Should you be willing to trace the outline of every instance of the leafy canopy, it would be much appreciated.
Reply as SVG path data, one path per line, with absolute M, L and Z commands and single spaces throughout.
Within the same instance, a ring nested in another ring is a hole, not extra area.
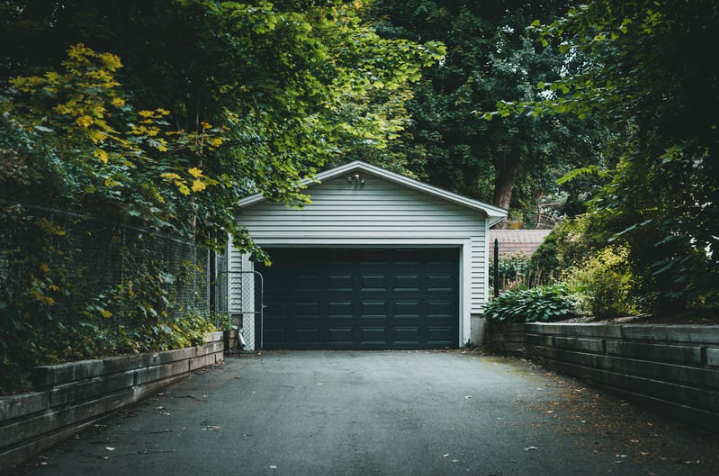
M 378 30 L 386 37 L 443 41 L 447 48 L 446 58 L 429 68 L 421 81 L 414 85 L 407 109 L 411 115 L 408 132 L 400 141 L 404 146 L 395 153 L 406 158 L 407 168 L 435 185 L 503 207 L 536 212 L 537 198 L 558 191 L 555 179 L 576 166 L 597 162 L 594 144 L 600 143 L 602 129 L 598 124 L 569 117 L 518 116 L 499 118 L 489 114 L 489 122 L 480 111 L 491 111 L 498 98 L 519 101 L 538 100 L 543 90 L 535 85 L 540 81 L 556 81 L 567 67 L 564 56 L 553 50 L 544 49 L 527 35 L 526 28 L 535 17 L 550 22 L 567 2 L 514 0 L 507 2 L 481 1 L 471 2 L 420 0 L 401 2 L 377 0 L 373 11 L 379 22 Z
M 719 206 L 719 32 L 719 4 L 708 0 L 634 0 L 623 2 L 597 0 L 570 10 L 567 15 L 547 24 L 533 23 L 539 43 L 566 55 L 568 61 L 580 54 L 587 59 L 580 70 L 555 81 L 537 84 L 547 92 L 542 100 L 524 101 L 501 101 L 496 104 L 499 115 L 574 115 L 578 117 L 597 117 L 621 131 L 623 155 L 610 183 L 595 196 L 591 210 L 592 232 L 606 240 L 627 243 L 636 275 L 647 276 L 645 292 L 655 299 L 654 308 L 666 312 L 692 307 L 719 306 Z
M 258 191 L 273 200 L 301 206 L 308 201 L 299 184 L 326 161 L 362 144 L 382 149 L 402 125 L 368 105 L 369 96 L 401 90 L 421 77 L 422 70 L 443 56 L 443 47 L 437 42 L 420 43 L 382 38 L 363 20 L 366 2 L 234 2 L 205 0 L 117 1 L 99 2 L 76 0 L 56 9 L 42 1 L 0 2 L 4 39 L 14 38 L 10 59 L 1 65 L 2 77 L 11 80 L 1 94 L 10 134 L 22 129 L 39 137 L 49 163 L 45 170 L 61 179 L 47 194 L 49 199 L 62 198 L 139 225 L 172 230 L 219 247 L 231 232 L 240 248 L 252 247 L 252 241 L 240 224 L 239 198 Z

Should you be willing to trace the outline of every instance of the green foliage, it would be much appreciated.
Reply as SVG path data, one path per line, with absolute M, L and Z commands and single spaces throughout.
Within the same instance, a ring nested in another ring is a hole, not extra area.
M 629 250 L 625 247 L 607 247 L 592 255 L 567 270 L 564 276 L 564 281 L 572 283 L 581 296 L 581 304 L 585 311 L 596 319 L 605 319 L 638 314 L 639 310 L 636 292 L 639 288 L 638 280 L 632 273 L 628 262 Z
M 121 354 L 171 349 L 202 343 L 204 333 L 214 329 L 205 303 L 207 276 L 204 268 L 208 252 L 172 237 L 154 235 L 146 230 L 119 226 L 73 213 L 33 206 L 16 206 L 0 231 L 0 378 L 4 392 L 23 386 L 22 376 L 33 366 Z
M 579 117 L 594 117 L 611 126 L 624 152 L 610 182 L 591 201 L 590 212 L 594 236 L 628 246 L 633 274 L 643 277 L 643 294 L 656 312 L 671 313 L 684 309 L 719 308 L 719 237 L 715 232 L 719 227 L 718 201 L 719 197 L 719 130 L 716 123 L 719 106 L 719 45 L 714 34 L 719 28 L 719 4 L 713 1 L 635 0 L 618 3 L 607 0 L 600 0 L 571 9 L 568 14 L 551 22 L 534 24 L 540 44 L 566 55 L 567 61 L 584 57 L 584 67 L 556 81 L 539 84 L 546 92 L 540 101 L 500 101 L 497 105 L 499 115 L 573 115 Z
M 360 148 L 367 150 L 384 148 L 407 122 L 401 112 L 408 84 L 419 80 L 422 70 L 442 57 L 445 49 L 436 42 L 419 43 L 381 38 L 363 19 L 366 2 L 258 2 L 248 3 L 212 0 L 99 2 L 72 2 L 59 9 L 28 0 L 0 8 L 0 22 L 10 44 L 9 59 L 0 65 L 0 79 L 14 78 L 14 90 L 1 87 L 14 121 L 42 136 L 49 150 L 59 150 L 68 181 L 60 180 L 61 191 L 72 198 L 80 196 L 96 208 L 104 208 L 137 225 L 180 233 L 214 247 L 223 246 L 228 232 L 234 235 L 238 247 L 259 253 L 240 222 L 239 198 L 260 191 L 270 199 L 300 206 L 309 202 L 299 183 L 328 160 Z M 63 61 L 64 49 L 70 49 L 71 58 L 65 61 L 65 72 L 55 66 Z M 369 100 L 377 95 L 385 98 L 382 103 Z
M 529 277 L 530 265 L 529 257 L 525 254 L 521 253 L 512 253 L 510 254 L 500 255 L 498 266 L 499 278 L 502 290 L 520 286 L 527 283 Z M 490 269 L 494 271 L 494 261 L 490 260 Z
M 405 101 L 411 96 L 408 85 L 420 80 L 423 69 L 437 62 L 446 53 L 441 43 L 382 38 L 364 19 L 366 2 L 331 0 L 317 2 L 181 0 L 102 2 L 79 0 L 58 6 L 52 2 L 0 0 L 0 42 L 8 47 L 0 67 L 0 266 L 12 267 L 12 279 L 0 273 L 4 285 L 0 293 L 2 366 L 25 365 L 123 352 L 162 349 L 197 342 L 208 320 L 176 302 L 170 289 L 194 273 L 191 268 L 169 271 L 142 246 L 117 252 L 124 266 L 119 279 L 98 280 L 86 264 L 75 266 L 80 249 L 62 250 L 57 244 L 68 241 L 68 229 L 49 218 L 39 218 L 18 204 L 48 204 L 103 218 L 112 223 L 143 230 L 142 237 L 168 232 L 207 247 L 222 248 L 231 233 L 238 249 L 253 252 L 256 259 L 267 259 L 241 224 L 240 198 L 259 192 L 271 200 L 299 207 L 310 202 L 300 185 L 328 160 L 358 150 L 369 153 L 383 149 L 406 126 Z M 8 350 L 16 337 L 29 343 L 21 356 Z M 68 326 L 57 318 L 61 311 L 81 320 Z
M 558 255 L 559 251 L 558 248 L 559 244 L 557 227 L 561 225 L 561 221 L 560 224 L 546 236 L 544 240 L 531 256 L 530 261 L 530 266 L 537 271 L 537 274 L 541 277 L 538 284 L 547 284 L 558 279 L 560 267 Z
M 550 322 L 576 318 L 577 312 L 574 294 L 570 288 L 563 283 L 526 289 L 511 290 L 505 292 L 490 302 L 485 306 L 484 315 L 490 321 L 507 323 L 526 322 Z
M 548 282 L 548 279 L 543 275 L 543 271 L 538 268 L 536 264 L 530 256 L 523 253 L 510 253 L 506 254 L 500 254 L 498 269 L 500 290 L 518 289 L 527 286 L 531 287 Z M 490 262 L 490 286 L 494 288 L 494 258 Z
M 592 226 L 592 222 L 587 215 L 582 215 L 575 218 L 568 218 L 558 223 L 531 257 L 531 265 L 542 278 L 548 280 L 558 280 L 567 269 L 576 266 L 588 256 L 606 246 L 605 242 L 596 232 Z
M 377 0 L 373 12 L 379 20 L 378 29 L 385 37 L 435 39 L 447 46 L 447 58 L 426 71 L 422 80 L 413 86 L 413 98 L 406 103 L 412 118 L 407 133 L 400 141 L 406 146 L 395 149 L 411 172 L 437 186 L 503 207 L 536 211 L 538 198 L 557 191 L 556 177 L 575 167 L 595 160 L 592 144 L 601 140 L 601 127 L 588 121 L 579 121 L 572 118 L 545 118 L 528 115 L 484 120 L 478 111 L 492 110 L 498 98 L 521 100 L 537 98 L 541 91 L 536 82 L 556 80 L 568 66 L 556 51 L 543 51 L 534 44 L 525 32 L 525 28 L 535 17 L 551 21 L 555 11 L 561 10 L 566 2 L 519 0 L 499 3 L 490 1 L 450 2 L 427 0 L 396 1 Z
M 216 329 L 222 331 L 228 331 L 232 329 L 233 323 L 231 317 L 228 313 L 216 313 L 214 316 L 214 320 Z

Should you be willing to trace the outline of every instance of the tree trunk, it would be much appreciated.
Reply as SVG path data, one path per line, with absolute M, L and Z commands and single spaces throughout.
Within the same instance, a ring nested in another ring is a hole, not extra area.
M 496 164 L 495 171 L 494 205 L 505 209 L 509 211 L 513 191 L 519 166 L 519 154 L 513 151 L 511 154 L 500 157 Z M 502 229 L 506 227 L 506 219 L 495 226 Z

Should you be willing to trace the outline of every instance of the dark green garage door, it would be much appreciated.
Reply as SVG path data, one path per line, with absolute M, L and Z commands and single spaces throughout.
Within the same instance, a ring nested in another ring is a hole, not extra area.
M 257 268 L 264 275 L 265 303 L 263 349 L 423 349 L 459 347 L 459 249 L 312 249 L 268 249 L 274 265 Z

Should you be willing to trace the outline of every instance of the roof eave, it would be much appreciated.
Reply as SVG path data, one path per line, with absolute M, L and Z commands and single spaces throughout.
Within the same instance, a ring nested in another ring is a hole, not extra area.
M 338 177 L 358 170 L 378 176 L 387 180 L 427 194 L 462 206 L 484 212 L 487 216 L 488 222 L 490 227 L 507 217 L 507 211 L 501 208 L 458 195 L 381 168 L 359 161 L 354 161 L 317 174 L 314 180 L 303 180 L 300 185 L 304 187 Z M 240 207 L 247 207 L 266 200 L 261 192 L 239 200 Z

